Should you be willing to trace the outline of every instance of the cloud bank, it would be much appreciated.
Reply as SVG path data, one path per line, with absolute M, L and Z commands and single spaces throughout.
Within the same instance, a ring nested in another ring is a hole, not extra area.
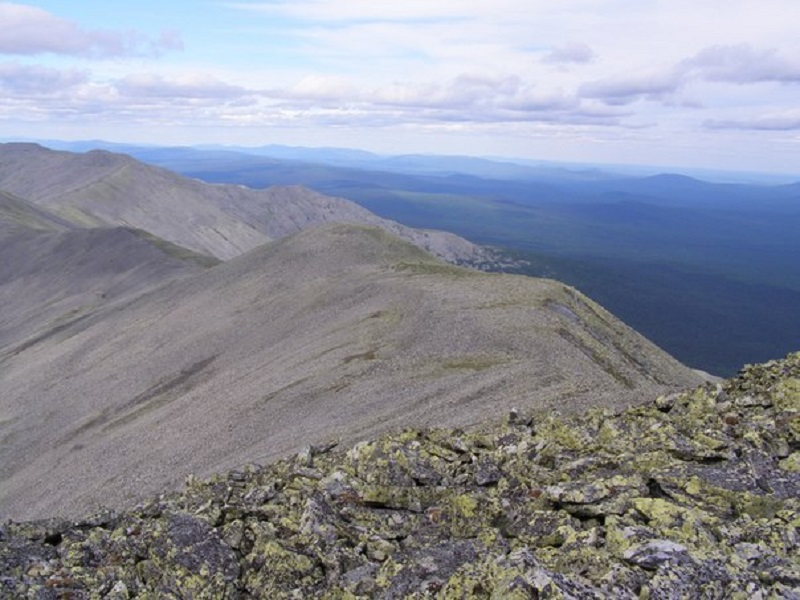
M 175 50 L 183 48 L 180 38 L 175 32 L 164 31 L 157 39 L 149 39 L 133 31 L 101 31 L 84 29 L 77 23 L 56 16 L 37 7 L 21 4 L 2 2 L 0 6 L 0 54 L 21 55 L 31 56 L 48 53 L 67 55 L 110 58 L 124 56 L 155 55 L 168 50 Z
M 118 8 L 129 18 L 103 19 L 77 3 L 49 11 L 44 0 L 39 5 L 0 1 L 0 116 L 24 129 L 25 122 L 41 121 L 137 124 L 157 138 L 176 128 L 224 127 L 231 137 L 286 131 L 296 144 L 325 135 L 327 144 L 372 146 L 370 142 L 415 137 L 432 149 L 449 135 L 459 149 L 458 136 L 477 138 L 532 154 L 525 140 L 558 140 L 567 153 L 589 148 L 605 160 L 611 147 L 640 161 L 645 147 L 657 157 L 668 147 L 679 159 L 689 155 L 696 140 L 720 140 L 715 152 L 728 161 L 733 143 L 747 135 L 756 160 L 764 155 L 768 133 L 790 149 L 797 130 L 796 100 L 800 81 L 800 17 L 793 0 L 737 0 L 727 6 L 724 20 L 717 5 L 680 0 L 668 3 L 632 3 L 615 0 L 546 2 L 542 0 L 452 0 L 407 2 L 336 0 L 215 1 L 203 4 L 203 19 L 186 19 L 186 5 L 144 0 Z M 137 22 L 136 16 L 149 15 L 146 22 Z

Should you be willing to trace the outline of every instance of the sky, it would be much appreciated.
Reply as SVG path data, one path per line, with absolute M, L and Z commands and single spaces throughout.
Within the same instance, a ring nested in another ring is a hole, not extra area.
M 796 0 L 388 0 L 115 0 L 0 2 L 0 139 L 102 140 L 127 143 L 327 146 L 359 148 L 386 154 L 418 153 L 516 157 L 557 161 L 662 165 L 754 172 L 800 173 L 800 2 Z

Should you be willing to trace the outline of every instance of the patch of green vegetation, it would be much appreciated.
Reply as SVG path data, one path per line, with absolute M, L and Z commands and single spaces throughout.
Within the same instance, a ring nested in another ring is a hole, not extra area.
M 415 275 L 445 275 L 455 277 L 473 277 L 480 276 L 481 272 L 445 263 L 440 263 L 431 261 L 419 262 L 409 262 L 403 261 L 396 264 L 395 267 L 398 271 L 409 272 Z
M 564 328 L 560 328 L 556 331 L 562 338 L 577 348 L 616 380 L 629 389 L 634 389 L 635 385 L 629 378 L 617 369 L 610 358 L 605 352 L 602 346 L 597 347 L 586 340 L 581 338 Z
M 106 423 L 109 417 L 109 409 L 104 409 L 104 410 L 85 419 L 83 421 L 80 425 L 68 434 L 61 440 L 60 444 L 66 444 L 72 441 L 83 433 L 95 428 Z
M 263 396 L 256 404 L 258 406 L 266 405 L 279 395 L 292 389 L 306 382 L 311 377 L 306 377 L 293 382 L 286 385 Z
M 72 309 L 51 320 L 48 326 L 57 326 L 74 321 L 76 318 L 88 313 L 95 308 L 95 305 L 83 305 Z
M 391 308 L 382 309 L 369 314 L 358 323 L 360 325 L 381 325 L 381 326 L 398 324 L 402 320 L 403 312 L 398 308 L 393 307 Z
M 62 205 L 55 211 L 59 216 L 76 225 L 87 228 L 104 226 L 104 224 L 96 218 L 86 213 L 74 206 L 66 205 Z
M 27 229 L 43 231 L 52 231 L 57 228 L 34 208 L 28 206 L 21 200 L 4 192 L 0 192 L 0 220 L 5 226 L 18 227 L 23 229 Z
M 371 251 L 380 254 L 387 254 L 393 257 L 401 257 L 409 261 L 433 261 L 432 257 L 425 251 L 408 241 L 402 239 L 376 226 L 348 223 L 344 224 L 330 225 L 334 228 L 334 233 L 343 236 L 350 237 L 355 232 L 364 237 L 372 238 L 378 243 L 370 247 Z
M 17 433 L 14 431 L 7 431 L 0 439 L 0 447 L 4 446 L 8 444 L 16 437 Z M 5 427 L 9 426 L 19 419 L 12 417 L 2 417 L 0 420 L 0 430 Z
M 345 342 L 336 345 L 325 349 L 311 356 L 308 361 L 311 362 L 315 362 L 324 357 L 332 353 L 342 349 L 350 345 L 349 343 Z
M 11 355 L 17 355 L 31 347 L 57 335 L 67 330 L 71 327 L 89 318 L 92 314 L 85 314 L 72 318 L 71 311 L 55 320 L 54 323 L 70 315 L 71 320 L 65 321 L 53 326 L 45 331 L 33 336 L 15 347 L 10 352 Z
M 14 431 L 8 432 L 0 438 L 0 447 L 6 446 L 11 444 L 14 439 L 18 437 L 18 433 Z

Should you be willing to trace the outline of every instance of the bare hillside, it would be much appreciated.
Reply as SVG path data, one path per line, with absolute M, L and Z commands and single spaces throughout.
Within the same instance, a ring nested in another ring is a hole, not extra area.
M 138 230 L 116 229 L 81 229 L 52 232 L 30 231 L 0 239 L 0 346 L 13 353 L 43 337 L 47 337 L 77 321 L 82 320 L 111 302 L 136 296 L 161 283 L 218 263 L 216 259 L 194 253 L 158 239 Z
M 331 222 L 347 222 L 381 227 L 451 262 L 481 262 L 487 260 L 486 251 L 462 238 L 446 232 L 415 230 L 377 216 L 349 200 L 322 195 L 300 186 L 278 187 L 256 190 L 236 185 L 214 185 L 180 176 L 170 171 L 145 164 L 125 155 L 97 150 L 82 154 L 50 150 L 35 144 L 0 144 L 0 189 L 30 201 L 76 226 L 85 227 L 111 227 L 120 226 L 141 229 L 170 242 L 224 260 L 241 254 L 272 239 L 277 239 L 315 225 Z
M 352 441 L 405 425 L 465 425 L 505 414 L 512 407 L 581 411 L 590 406 L 623 406 L 642 402 L 661 392 L 698 383 L 700 378 L 578 292 L 554 281 L 480 273 L 439 262 L 416 247 L 374 228 L 329 224 L 274 242 L 213 268 L 174 279 L 143 294 L 119 298 L 74 321 L 51 325 L 50 334 L 17 340 L 0 348 L 0 440 L 0 516 L 18 518 L 84 513 L 99 505 L 126 506 L 147 495 L 177 486 L 189 472 L 208 474 L 250 461 L 264 462 L 335 437 Z
M 0 238 L 21 233 L 28 233 L 34 231 L 59 231 L 71 228 L 71 224 L 25 200 L 7 192 L 0 190 Z

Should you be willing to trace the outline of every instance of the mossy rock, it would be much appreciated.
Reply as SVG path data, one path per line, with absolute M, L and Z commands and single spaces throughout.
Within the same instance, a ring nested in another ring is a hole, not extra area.
M 800 479 L 797 436 L 799 352 L 783 360 L 745 367 L 735 379 L 673 395 L 618 413 L 597 410 L 566 418 L 553 414 L 516 415 L 466 430 L 403 430 L 339 450 L 308 448 L 292 457 L 264 466 L 251 465 L 204 480 L 189 478 L 183 491 L 159 496 L 123 514 L 99 513 L 77 522 L 4 523 L 0 528 L 0 584 L 7 597 L 140 598 L 467 598 L 638 598 L 643 597 L 790 598 L 800 589 Z

